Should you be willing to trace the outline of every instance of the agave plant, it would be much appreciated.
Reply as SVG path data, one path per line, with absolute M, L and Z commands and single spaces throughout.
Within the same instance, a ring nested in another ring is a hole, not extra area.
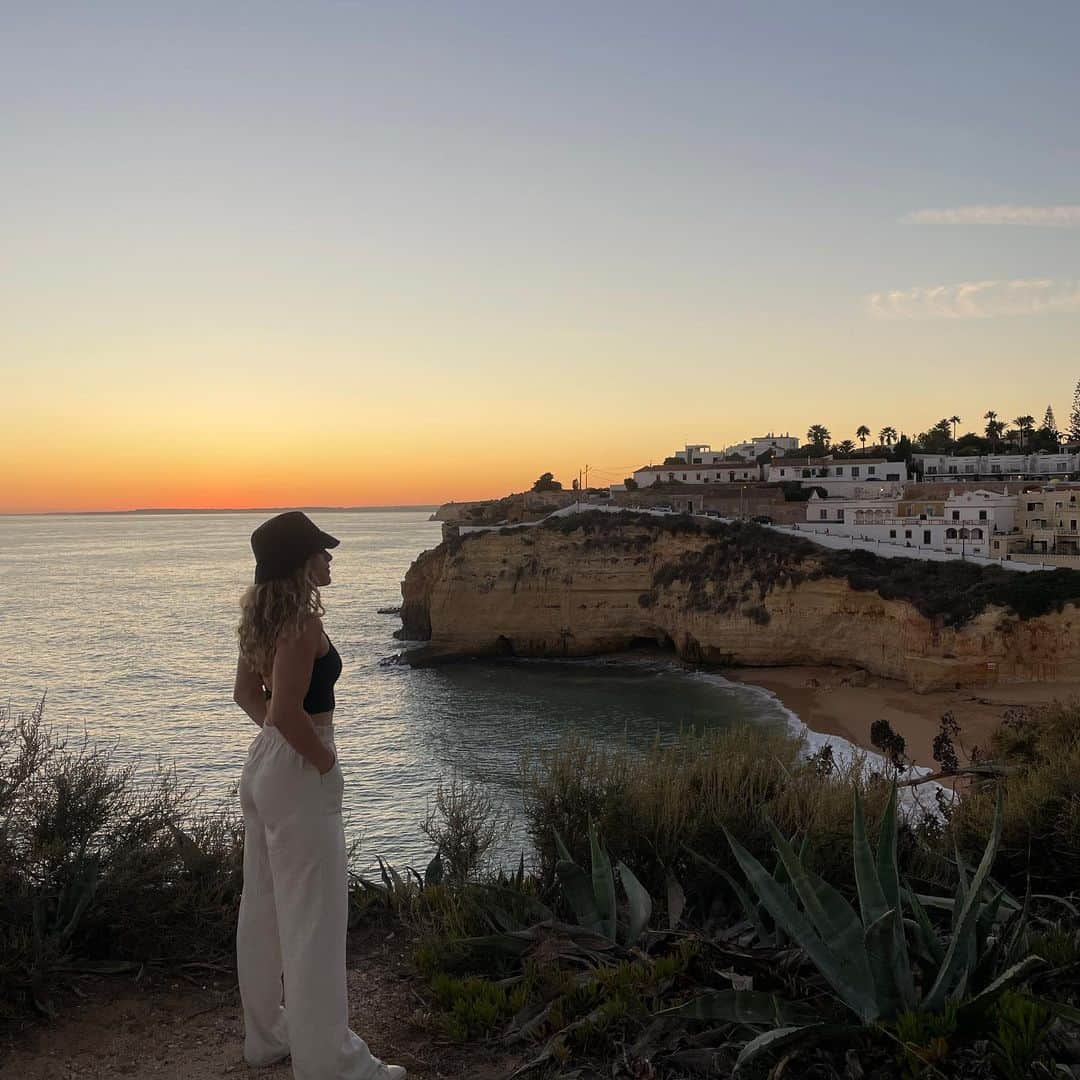
M 940 941 L 926 911 L 926 900 L 900 883 L 897 861 L 896 787 L 883 815 L 876 857 L 867 838 L 861 802 L 856 789 L 853 813 L 853 856 L 859 911 L 834 888 L 817 876 L 770 821 L 769 827 L 788 882 L 778 881 L 728 832 L 727 839 L 748 882 L 777 927 L 805 954 L 861 1026 L 883 1024 L 915 1010 L 933 1013 L 958 1002 L 965 1009 L 979 1009 L 1044 963 L 1030 954 L 987 983 L 996 966 L 990 961 L 1007 954 L 1000 933 L 989 946 L 990 931 L 1007 900 L 1004 890 L 997 889 L 989 900 L 983 901 L 1003 826 L 1000 789 L 991 834 L 980 862 L 970 882 L 961 860 L 957 893 L 953 900 L 938 903 L 952 907 L 952 924 L 946 943 Z M 710 994 L 670 1011 L 671 1015 L 773 1026 L 744 1047 L 737 1062 L 740 1069 L 766 1052 L 809 1037 L 820 1037 L 853 1026 L 822 1023 L 790 1023 L 791 1006 L 768 995 L 745 996 L 733 991 Z M 908 930 L 918 962 L 929 971 L 922 988 L 916 986 Z M 912 919 L 904 919 L 905 902 Z
M 554 830 L 556 846 L 559 856 L 555 871 L 565 896 L 579 925 L 601 935 L 613 943 L 617 942 L 617 902 L 614 871 L 609 857 L 599 841 L 594 823 L 590 819 L 589 830 L 591 857 L 591 874 L 576 864 L 558 832 Z M 636 944 L 652 915 L 652 901 L 648 892 L 624 863 L 620 861 L 616 864 L 620 881 L 627 896 L 629 908 L 629 920 L 622 944 L 628 947 Z

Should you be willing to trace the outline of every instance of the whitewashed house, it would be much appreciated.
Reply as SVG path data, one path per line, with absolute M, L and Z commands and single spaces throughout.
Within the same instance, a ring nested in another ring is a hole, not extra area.
M 1010 533 L 1014 527 L 1017 510 L 1017 494 L 975 490 L 947 496 L 939 513 L 936 506 L 925 506 L 926 512 L 901 516 L 898 511 L 898 499 L 822 498 L 815 492 L 807 502 L 806 527 L 815 531 L 916 548 L 927 548 L 950 553 L 988 556 L 993 555 L 991 537 Z
M 650 465 L 634 470 L 633 477 L 639 487 L 647 487 L 657 482 L 676 482 L 688 484 L 726 484 L 759 482 L 762 477 L 762 467 L 754 463 L 743 461 L 725 461 L 719 458 L 716 464 L 704 465 Z
M 770 432 L 766 435 L 757 437 L 727 447 L 723 452 L 726 457 L 740 456 L 749 460 L 755 460 L 762 455 L 770 451 L 775 455 L 780 455 L 798 450 L 800 443 L 798 439 L 787 434 L 779 435 Z
M 767 481 L 775 483 L 798 483 L 804 487 L 812 486 L 822 489 L 831 497 L 866 498 L 899 497 L 908 478 L 906 464 L 902 462 L 889 462 L 882 458 L 850 458 L 838 460 L 829 456 L 821 458 L 783 458 L 775 460 L 765 467 Z
M 983 479 L 1009 480 L 1022 479 L 1047 480 L 1055 477 L 1062 478 L 1080 471 L 1080 454 L 1062 452 L 1056 453 L 1018 454 L 999 454 L 964 456 L 933 454 L 914 454 L 913 458 L 921 467 L 926 481 L 958 479 L 976 480 Z

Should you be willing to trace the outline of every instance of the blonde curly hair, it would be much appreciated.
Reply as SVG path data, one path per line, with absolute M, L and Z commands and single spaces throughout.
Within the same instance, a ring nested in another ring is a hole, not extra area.
M 312 572 L 312 559 L 288 577 L 253 585 L 246 589 L 240 600 L 241 616 L 237 629 L 240 655 L 255 672 L 264 675 L 271 673 L 278 640 L 283 632 L 301 634 L 309 618 L 320 617 L 325 613 L 319 589 Z

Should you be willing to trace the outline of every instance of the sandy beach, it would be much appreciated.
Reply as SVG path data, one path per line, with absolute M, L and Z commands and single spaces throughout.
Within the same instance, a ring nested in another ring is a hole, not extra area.
M 1080 681 L 1016 683 L 918 694 L 899 681 L 874 677 L 861 670 L 832 667 L 760 667 L 727 669 L 724 677 L 769 689 L 813 731 L 840 736 L 860 746 L 871 749 L 870 730 L 873 721 L 885 718 L 907 742 L 907 751 L 918 765 L 933 767 L 932 744 L 943 714 L 950 711 L 960 726 L 964 748 L 985 747 L 1007 712 L 1080 697 Z

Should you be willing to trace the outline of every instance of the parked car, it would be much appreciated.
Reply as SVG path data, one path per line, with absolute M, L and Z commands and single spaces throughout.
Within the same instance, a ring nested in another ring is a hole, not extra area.
M 767 515 L 758 515 L 751 518 L 752 522 L 765 525 L 769 525 L 773 524 L 773 519 Z

